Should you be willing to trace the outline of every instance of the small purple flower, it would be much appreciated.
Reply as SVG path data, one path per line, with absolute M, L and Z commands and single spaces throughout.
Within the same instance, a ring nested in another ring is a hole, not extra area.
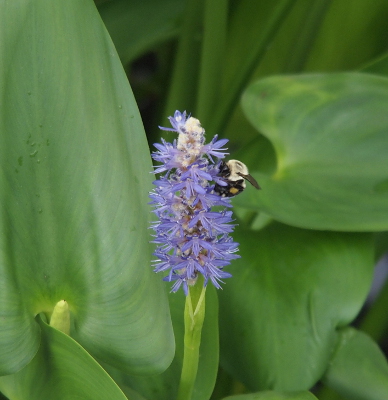
M 176 110 L 174 117 L 168 117 L 173 128 L 159 127 L 163 130 L 178 132 L 178 138 L 170 144 L 162 139 L 162 143 L 155 144 L 157 151 L 152 154 L 154 160 L 163 163 L 155 169 L 154 173 L 164 173 L 161 177 L 153 182 L 156 187 L 150 194 L 151 202 L 158 219 L 151 227 L 155 231 L 153 242 L 158 245 L 154 254 L 157 258 L 154 262 L 154 272 L 169 272 L 164 281 L 174 281 L 171 291 L 175 292 L 182 286 L 186 296 L 188 292 L 188 285 L 194 285 L 199 274 L 203 274 L 205 287 L 209 280 L 219 289 L 221 280 L 232 276 L 222 268 L 230 264 L 231 260 L 237 258 L 238 245 L 229 235 L 234 229 L 232 216 L 230 199 L 214 194 L 214 182 L 224 184 L 217 176 L 219 172 L 219 163 L 212 158 L 225 158 L 225 150 L 226 139 L 217 140 L 216 135 L 210 143 L 205 144 L 204 130 L 198 120 Z M 211 209 L 218 205 L 217 212 Z

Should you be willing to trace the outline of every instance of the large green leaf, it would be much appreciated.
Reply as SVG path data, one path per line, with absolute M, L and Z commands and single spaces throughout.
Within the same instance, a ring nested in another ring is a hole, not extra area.
M 165 369 L 172 360 L 174 348 L 173 335 L 166 294 L 160 279 L 153 274 L 150 264 L 152 250 L 149 243 L 149 213 L 147 193 L 151 186 L 151 160 L 138 110 L 117 54 L 96 10 L 92 0 L 19 0 L 0 3 L 2 57 L 0 61 L 1 114 L 0 119 L 0 277 L 0 374 L 10 374 L 20 369 L 33 358 L 39 346 L 40 329 L 33 318 L 42 311 L 49 316 L 58 300 L 66 299 L 74 320 L 72 335 L 94 356 L 127 371 L 156 373 Z
M 386 400 L 388 392 L 388 364 L 384 355 L 375 342 L 366 334 L 351 328 L 346 328 L 340 332 L 340 341 L 324 378 L 324 382 L 348 399 L 353 400 Z
M 224 368 L 253 391 L 270 389 L 285 391 L 308 390 L 317 382 L 327 368 L 331 352 L 337 341 L 336 327 L 348 324 L 358 313 L 368 292 L 373 272 L 373 248 L 371 234 L 334 233 L 303 230 L 277 224 L 273 224 L 259 232 L 236 230 L 234 237 L 240 244 L 242 258 L 234 261 L 230 269 L 233 275 L 227 282 L 223 291 L 219 291 L 220 307 L 220 330 L 221 346 L 220 359 Z
M 276 219 L 298 227 L 347 231 L 363 231 L 386 230 L 388 226 L 388 164 L 386 160 L 388 139 L 388 78 L 358 73 L 272 77 L 257 82 L 248 89 L 243 98 L 243 107 L 250 122 L 273 143 L 277 157 L 277 170 L 270 176 L 255 171 L 255 176 L 263 188 L 261 192 L 251 191 L 238 199 L 238 203 L 246 207 L 262 210 Z
M 12 400 L 72 400 L 76 399 L 111 400 L 123 400 L 127 399 L 120 389 L 111 378 L 93 358 L 76 342 L 72 338 L 40 321 L 40 326 L 42 330 L 42 342 L 38 352 L 34 358 L 29 364 L 16 374 L 0 377 L 0 390 Z

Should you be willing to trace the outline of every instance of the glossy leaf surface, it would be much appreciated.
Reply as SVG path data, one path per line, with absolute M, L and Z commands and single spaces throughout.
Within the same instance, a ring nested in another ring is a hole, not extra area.
M 373 272 L 373 254 L 371 237 L 367 234 L 332 233 L 308 231 L 274 224 L 258 232 L 236 231 L 234 237 L 240 244 L 241 259 L 234 260 L 230 270 L 234 277 L 228 280 L 223 291 L 219 291 L 220 311 L 221 364 L 227 371 L 253 391 L 262 390 L 296 391 L 310 389 L 322 376 L 330 359 L 330 354 L 337 341 L 336 327 L 348 324 L 358 313 L 368 292 Z
M 42 341 L 38 353 L 31 362 L 18 373 L 0 378 L 0 389 L 9 399 L 28 400 L 72 400 L 76 399 L 115 400 L 123 400 L 127 399 L 119 388 L 110 377 L 92 357 L 76 342 L 72 338 L 40 321 L 40 326 L 42 330 Z
M 339 344 L 324 378 L 325 383 L 347 398 L 354 400 L 386 400 L 388 391 L 388 364 L 386 359 L 380 348 L 368 335 L 353 328 L 346 328 L 340 332 L 340 339 Z
M 148 192 L 151 187 L 151 161 L 138 109 L 116 52 L 92 1 L 71 0 L 67 1 L 20 0 L 0 3 L 2 56 L 0 62 L 1 112 L 0 161 L 0 315 L 2 322 L 0 326 L 0 374 L 8 374 L 17 371 L 33 358 L 39 346 L 40 330 L 34 319 L 40 311 L 50 315 L 55 304 L 63 299 L 68 302 L 74 321 L 72 335 L 94 356 L 124 370 L 149 373 L 161 372 L 170 364 L 174 350 L 173 335 L 166 294 L 160 279 L 153 274 L 150 264 L 152 250 L 150 246 Z
M 291 225 L 308 228 L 347 231 L 373 231 L 388 229 L 388 164 L 385 159 L 388 141 L 388 79 L 384 77 L 358 73 L 271 77 L 257 82 L 248 89 L 243 98 L 243 107 L 250 122 L 273 143 L 277 157 L 277 169 L 271 176 L 255 171 L 255 176 L 263 188 L 260 192 L 251 191 L 237 202 L 243 206 L 262 210 L 276 219 Z

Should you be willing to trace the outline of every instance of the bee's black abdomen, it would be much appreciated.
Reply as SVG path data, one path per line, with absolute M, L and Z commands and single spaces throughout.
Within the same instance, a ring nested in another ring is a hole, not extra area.
M 222 197 L 232 197 L 242 192 L 245 188 L 245 184 L 243 179 L 236 181 L 229 181 L 227 182 L 227 186 L 223 186 L 216 184 L 215 183 L 214 191 Z

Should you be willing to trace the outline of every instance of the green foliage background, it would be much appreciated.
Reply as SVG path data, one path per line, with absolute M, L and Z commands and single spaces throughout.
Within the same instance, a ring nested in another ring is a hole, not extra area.
M 209 287 L 199 366 L 193 399 L 276 400 L 386 400 L 388 396 L 388 366 L 383 350 L 387 347 L 388 287 L 385 283 L 373 304 L 365 305 L 377 259 L 387 251 L 388 203 L 388 69 L 387 36 L 388 4 L 387 0 L 275 0 L 270 2 L 250 0 L 106 0 L 1 0 L 0 9 L 0 390 L 7 399 L 101 399 L 170 400 L 176 398 L 183 353 L 183 293 L 168 294 L 168 289 L 152 271 L 149 223 L 152 219 L 147 197 L 152 185 L 150 148 L 160 135 L 157 125 L 167 126 L 166 117 L 178 109 L 199 118 L 208 135 L 228 138 L 231 157 L 244 161 L 263 189 L 259 192 L 250 187 L 232 202 L 238 223 L 235 234 L 242 255 L 229 269 L 233 276 L 219 292 Z M 70 336 L 49 325 L 53 309 L 60 300 L 66 300 L 70 310 Z

